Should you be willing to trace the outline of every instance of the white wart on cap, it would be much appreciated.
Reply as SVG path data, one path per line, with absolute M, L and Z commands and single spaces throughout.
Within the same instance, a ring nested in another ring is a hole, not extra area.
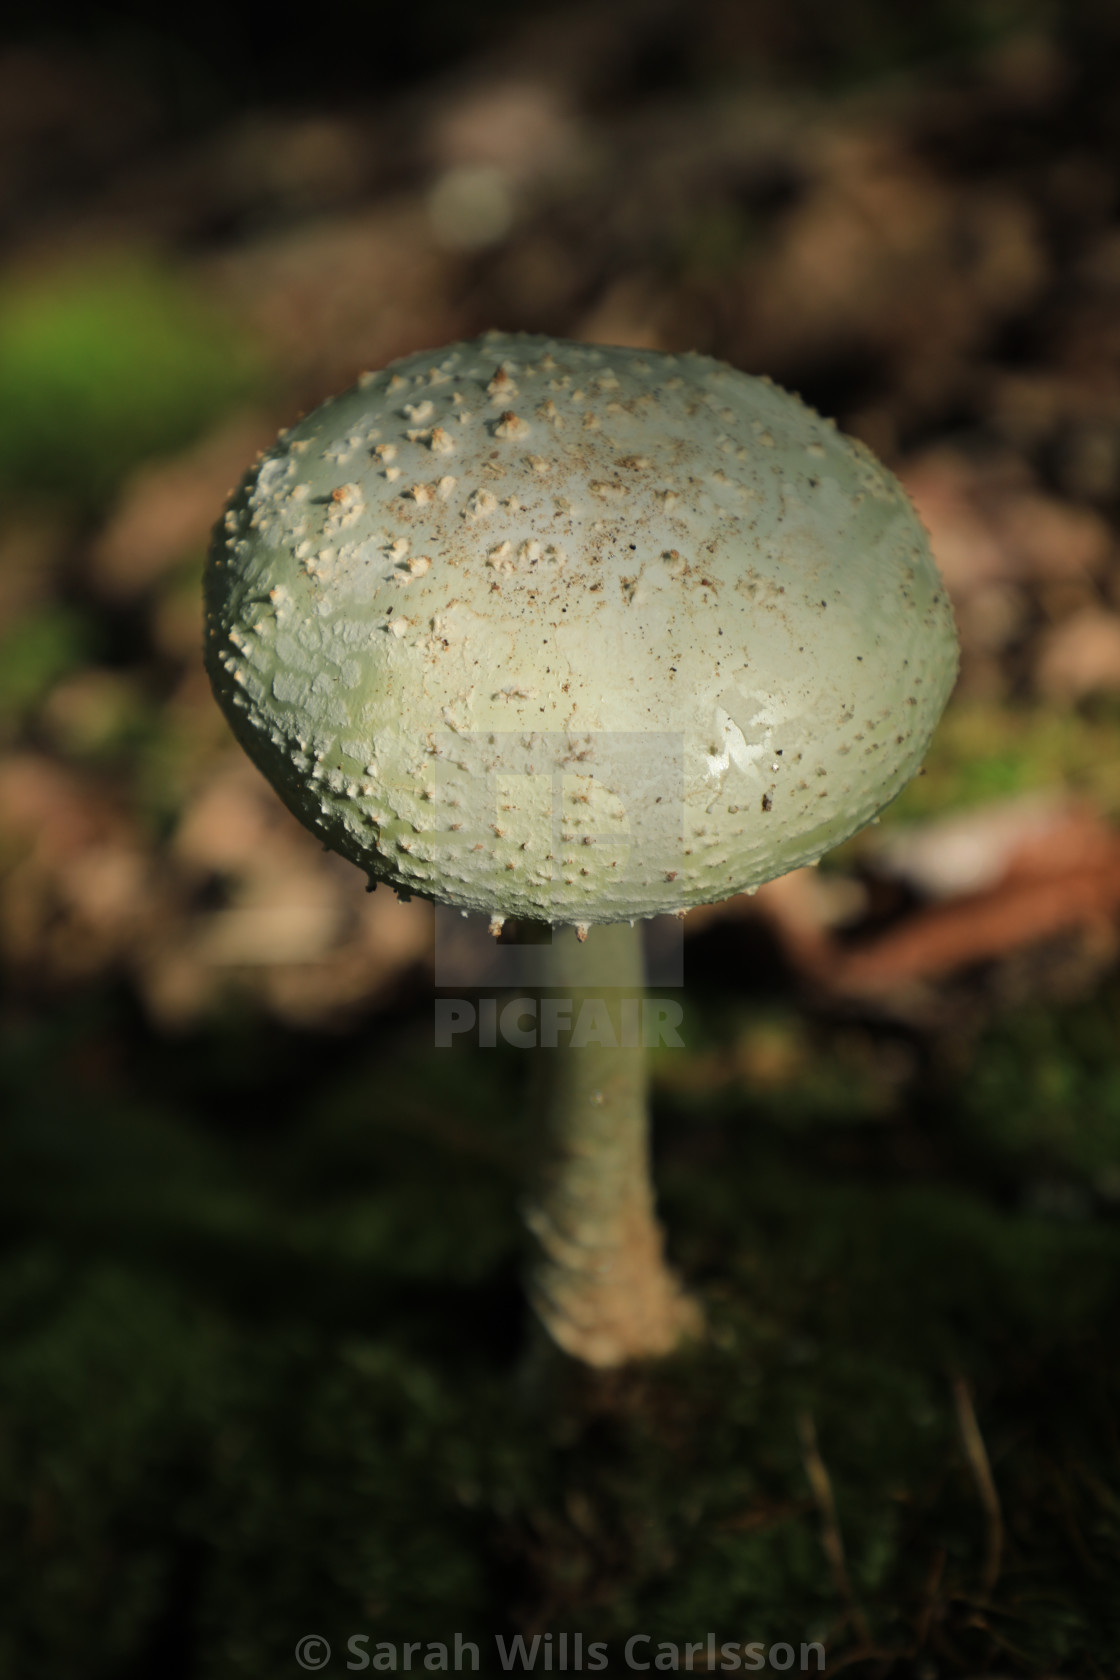
M 871 820 L 917 770 L 956 676 L 953 617 L 922 528 L 899 483 L 863 448 L 781 389 L 705 357 L 601 348 L 530 336 L 491 335 L 401 360 L 303 418 L 255 465 L 216 530 L 207 575 L 207 664 L 217 696 L 243 745 L 292 810 L 331 847 L 397 888 L 493 916 L 582 924 L 643 917 L 725 897 L 811 861 Z

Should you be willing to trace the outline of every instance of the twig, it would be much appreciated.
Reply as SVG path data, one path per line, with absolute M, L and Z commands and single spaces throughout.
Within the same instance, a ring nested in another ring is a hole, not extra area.
M 947 1554 L 944 1548 L 938 1548 L 933 1557 L 924 1587 L 923 1602 L 916 1628 L 916 1650 L 920 1650 L 926 1641 L 937 1604 Z
M 855 1601 L 846 1565 L 844 1549 L 830 1476 L 819 1451 L 814 1420 L 807 1410 L 798 1415 L 798 1427 L 805 1471 L 821 1522 L 821 1543 L 830 1567 L 836 1592 L 845 1604 L 851 1624 L 860 1640 L 869 1647 L 873 1644 L 871 1632 L 865 1617 Z
M 985 1517 L 986 1531 L 985 1560 L 981 1583 L 981 1594 L 986 1601 L 990 1599 L 1000 1572 L 1003 1544 L 1003 1528 L 1001 1508 L 986 1449 L 977 1420 L 969 1388 L 964 1376 L 958 1373 L 951 1379 L 957 1422 L 963 1447 Z

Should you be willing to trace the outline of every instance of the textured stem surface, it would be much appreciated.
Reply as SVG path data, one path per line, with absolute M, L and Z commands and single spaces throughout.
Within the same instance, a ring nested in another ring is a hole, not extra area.
M 650 1173 L 646 1058 L 640 1031 L 643 966 L 640 928 L 623 923 L 591 928 L 585 946 L 577 943 L 572 929 L 557 930 L 549 957 L 549 986 L 571 1004 L 571 1021 L 590 1029 L 591 1043 L 571 1045 L 562 1031 L 559 1048 L 538 1048 L 540 1101 L 530 1121 L 539 1140 L 536 1176 L 525 1213 L 534 1248 L 529 1280 L 531 1303 L 553 1340 L 569 1354 L 593 1366 L 608 1367 L 668 1353 L 686 1336 L 700 1332 L 701 1315 L 665 1262 Z

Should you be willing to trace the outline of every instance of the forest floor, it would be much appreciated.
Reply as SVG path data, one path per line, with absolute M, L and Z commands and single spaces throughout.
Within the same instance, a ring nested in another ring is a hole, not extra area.
M 664 2 L 517 13 L 363 98 L 353 77 L 235 93 L 168 54 L 77 34 L 9 42 L 0 52 L 0 901 L 0 1675 L 17 1680 L 276 1680 L 297 1674 L 301 1637 L 384 1647 L 475 1640 L 484 1672 L 502 1672 L 498 1635 L 603 1640 L 611 1665 L 704 1642 L 826 1647 L 827 1671 L 890 1678 L 1120 1675 L 1120 102 L 1120 31 L 1109 7 L 933 8 L 907 27 L 884 5 L 823 8 Z M 901 477 L 929 529 L 962 634 L 962 677 L 921 776 L 873 828 L 825 862 L 686 920 L 683 1045 L 654 1059 L 656 1175 L 673 1258 L 706 1305 L 705 1344 L 655 1369 L 593 1375 L 543 1355 L 527 1326 L 518 1283 L 525 1068 L 516 1050 L 433 1049 L 431 910 L 376 893 L 299 829 L 233 744 L 201 670 L 200 574 L 209 531 L 228 491 L 278 428 L 371 366 L 493 326 L 667 350 L 696 348 L 786 384 L 870 445 Z

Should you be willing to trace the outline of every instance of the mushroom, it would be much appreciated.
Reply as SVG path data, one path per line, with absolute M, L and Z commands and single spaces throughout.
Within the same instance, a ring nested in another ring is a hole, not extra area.
M 606 1007 L 614 1027 L 535 1052 L 541 1077 L 539 1168 L 525 1215 L 535 1250 L 528 1287 L 537 1314 L 561 1348 L 596 1367 L 666 1353 L 701 1325 L 698 1311 L 665 1261 L 650 1179 L 644 1051 L 623 1015 L 641 987 L 640 920 L 731 896 L 815 860 L 877 815 L 918 769 L 956 676 L 953 617 L 923 530 L 899 482 L 865 449 L 782 389 L 698 354 L 672 355 L 497 333 L 398 361 L 302 418 L 253 466 L 216 529 L 207 575 L 207 665 L 217 698 L 241 743 L 294 814 L 376 882 L 487 916 L 495 933 L 509 917 L 553 929 L 548 980 L 570 998 Z

